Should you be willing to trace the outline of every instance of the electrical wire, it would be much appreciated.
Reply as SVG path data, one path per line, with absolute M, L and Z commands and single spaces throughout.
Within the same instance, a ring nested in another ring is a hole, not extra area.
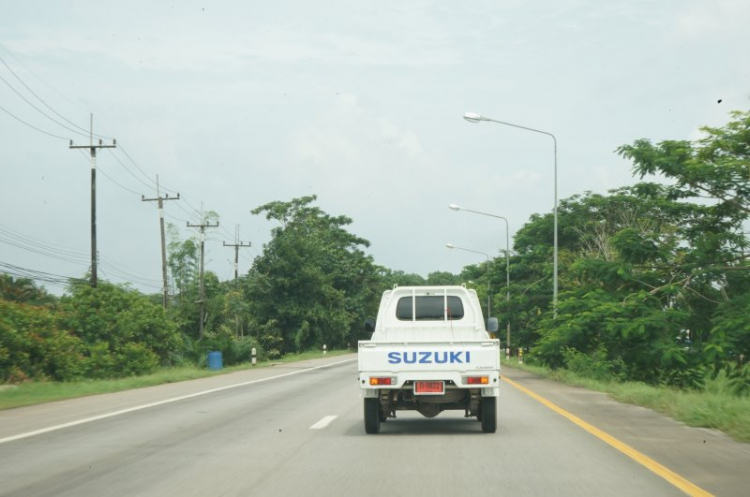
M 142 193 L 138 192 L 126 187 L 115 180 L 111 177 L 100 167 L 98 167 L 99 171 L 100 172 L 108 179 L 121 188 L 138 196 L 142 196 Z
M 50 116 L 27 98 L 6 79 L 0 75 L 0 79 L 15 93 L 29 105 L 49 120 L 61 127 L 78 135 L 87 137 L 94 136 L 100 139 L 111 139 L 102 135 L 94 134 L 92 130 L 87 130 L 67 118 L 57 111 L 26 83 L 12 67 L 0 56 L 0 61 L 5 67 L 26 90 L 47 109 L 59 118 L 78 129 L 73 129 Z M 143 177 L 145 181 L 141 178 L 110 149 L 110 152 L 120 166 L 138 182 L 150 190 L 156 187 L 157 183 L 149 177 L 122 145 L 118 144 L 117 152 L 121 152 Z M 24 241 L 6 239 L 0 241 L 24 249 L 69 262 L 84 263 L 84 259 L 77 259 L 82 255 L 64 256 L 59 253 L 55 254 L 54 249 L 24 246 Z M 204 222 L 204 210 L 198 210 L 189 200 L 181 196 L 187 208 L 180 203 L 176 205 L 194 222 Z M 0 109 L 21 123 L 43 134 L 66 141 L 70 139 L 44 130 L 20 118 L 0 105 Z M 44 84 L 70 102 L 76 104 L 29 70 L 9 51 L 0 44 L 0 49 L 12 57 L 18 64 Z M 110 181 L 127 192 L 138 195 L 142 194 L 126 186 L 117 180 L 103 168 L 99 165 L 100 172 Z M 231 239 L 236 237 L 221 223 L 218 230 Z M 119 271 L 129 277 L 146 282 L 156 281 L 139 277 L 125 271 Z M 165 213 L 171 218 L 187 225 L 190 221 Z M 178 192 L 174 189 L 159 183 L 159 188 L 172 193 Z M 220 241 L 209 233 L 205 238 L 210 241 Z M 109 267 L 113 274 L 119 270 L 115 267 Z M 82 149 L 78 151 L 89 159 Z
M 152 178 L 148 176 L 128 153 L 124 147 L 120 144 L 118 144 L 118 151 L 122 152 L 123 154 L 149 182 L 151 188 L 156 187 L 156 183 Z
M 78 265 L 86 268 L 90 268 L 90 256 L 81 252 L 54 246 L 27 236 L 9 228 L 0 226 L 0 243 L 4 243 L 29 252 L 34 253 L 50 258 Z M 98 260 L 101 266 L 113 274 L 128 282 L 152 288 L 161 288 L 160 280 L 145 277 L 138 275 L 121 265 L 99 255 Z
M 107 149 L 112 157 L 137 181 L 149 189 L 155 189 L 156 184 L 152 179 L 150 183 L 146 182 L 137 176 L 130 169 L 119 157 L 113 153 L 111 149 Z
M 75 264 L 86 265 L 89 263 L 89 257 L 84 253 L 68 249 L 53 246 L 41 241 L 37 240 L 5 227 L 0 226 L 0 242 L 30 252 L 45 256 L 51 258 Z
M 59 286 L 67 286 L 74 282 L 83 282 L 87 280 L 79 278 L 71 277 L 24 268 L 0 261 L 0 269 L 6 274 L 16 277 L 26 278 L 37 282 L 41 282 Z
M 48 104 L 35 92 L 30 88 L 6 62 L 1 56 L 0 61 L 26 89 L 28 91 L 41 102 L 44 106 L 66 122 L 84 132 L 78 134 L 84 134 L 84 136 L 91 136 L 90 131 L 80 126 L 66 118 L 54 109 Z M 33 106 L 30 102 L 26 101 L 31 105 Z M 100 136 L 96 135 L 98 137 Z
M 98 259 L 100 270 L 104 273 L 110 273 L 127 282 L 150 288 L 158 289 L 162 289 L 162 284 L 161 279 L 149 278 L 133 274 L 128 270 L 119 265 L 107 259 L 100 255 Z
M 50 116 L 40 109 L 30 101 L 11 85 L 4 77 L 0 76 L 0 80 L 1 80 L 15 93 L 29 105 L 34 109 L 45 117 L 59 126 L 67 130 L 82 136 L 89 137 L 89 133 L 83 133 L 79 131 L 69 127 L 61 123 Z
M 165 211 L 165 215 L 183 224 L 188 224 L 189 222 L 190 221 L 180 218 L 179 218 Z
M 124 190 L 142 197 L 142 193 L 133 190 L 123 185 L 110 176 L 102 167 L 100 163 L 97 166 L 97 170 L 109 180 Z M 89 157 L 82 149 L 78 149 L 82 156 L 89 160 Z
M 25 125 L 37 131 L 49 136 L 67 141 L 70 139 L 57 135 L 54 134 L 41 129 L 27 122 L 16 116 L 6 109 L 0 105 L 0 110 L 1 110 L 9 115 L 13 118 Z
M 49 89 L 61 97 L 69 103 L 81 109 L 87 110 L 77 102 L 73 100 L 52 86 L 26 66 L 9 50 L 0 43 L 0 49 L 10 57 L 21 67 Z M 93 136 L 100 139 L 110 139 L 112 138 L 93 133 Z M 60 115 L 61 118 L 77 127 L 81 128 L 67 119 Z M 46 105 L 48 105 L 38 96 L 36 97 Z M 28 90 L 33 94 L 36 96 L 35 92 Z M 89 130 L 82 129 L 85 131 L 90 134 Z M 9 70 L 16 75 L 13 70 Z M 19 79 L 20 81 L 20 77 L 16 76 Z M 53 112 L 58 113 L 53 110 Z

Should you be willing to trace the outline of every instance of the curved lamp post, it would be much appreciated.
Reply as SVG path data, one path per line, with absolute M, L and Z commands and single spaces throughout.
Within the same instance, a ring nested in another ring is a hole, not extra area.
M 488 284 L 487 307 L 487 318 L 491 317 L 490 298 L 490 257 L 488 254 L 481 252 L 460 247 L 450 243 L 446 243 L 446 247 L 449 249 L 456 249 L 483 255 L 487 258 L 487 274 Z
M 557 177 L 557 141 L 555 136 L 551 133 L 532 128 L 493 119 L 476 113 L 466 112 L 463 117 L 466 121 L 473 123 L 478 123 L 482 121 L 492 122 L 530 131 L 546 135 L 552 138 L 554 146 L 554 241 L 553 268 L 553 316 L 556 320 L 557 314 L 558 288 L 558 201 L 557 186 L 558 182 Z
M 463 211 L 486 216 L 502 219 L 506 225 L 506 301 L 510 301 L 509 286 L 510 281 L 509 276 L 509 224 L 507 218 L 497 215 L 463 208 L 455 204 L 450 204 L 449 208 L 454 211 Z M 506 347 L 509 351 L 510 345 L 510 323 L 508 319 L 506 325 L 507 331 L 506 342 L 507 346 Z

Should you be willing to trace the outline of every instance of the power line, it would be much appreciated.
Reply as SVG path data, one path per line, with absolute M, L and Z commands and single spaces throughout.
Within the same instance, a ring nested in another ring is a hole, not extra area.
M 4 273 L 17 277 L 25 278 L 60 286 L 66 286 L 73 282 L 77 281 L 81 282 L 85 281 L 84 279 L 71 277 L 24 268 L 0 261 L 0 267 Z
M 136 275 L 124 269 L 100 256 L 99 258 L 101 267 L 104 274 L 108 272 L 115 276 L 117 276 L 126 282 L 154 289 L 162 289 L 159 280 Z
M 86 134 L 74 129 L 67 126 L 54 119 L 44 112 L 31 102 L 17 90 L 4 78 L 0 75 L 0 79 L 15 93 L 29 105 L 34 109 L 45 117 L 59 126 L 79 135 L 86 136 Z
M 152 188 L 155 182 L 150 178 L 148 174 L 143 171 L 143 170 L 128 153 L 122 145 L 120 145 L 119 149 L 125 156 L 138 170 L 150 184 Z M 168 190 L 167 189 L 162 186 L 162 189 Z M 170 192 L 175 193 L 171 189 Z
M 53 117 L 20 91 L 12 82 L 0 75 L 0 80 L 29 106 L 57 125 L 75 134 L 90 137 L 92 143 L 88 146 L 73 146 L 71 141 L 71 148 L 89 148 L 92 156 L 92 281 L 95 285 L 96 277 L 97 257 L 95 232 L 96 228 L 95 213 L 95 160 L 93 151 L 97 148 L 114 148 L 115 144 L 108 146 L 101 145 L 101 139 L 107 137 L 93 133 L 93 129 L 86 130 L 56 110 L 38 93 L 21 76 L 4 58 L 0 56 L 0 61 L 20 85 L 37 101 L 46 109 L 60 120 Z M 153 181 L 125 149 L 118 145 L 118 150 L 122 152 L 126 159 L 146 180 L 146 182 L 112 150 L 112 155 L 121 167 L 137 181 L 142 185 L 150 189 L 154 187 Z M 30 70 L 8 50 L 0 44 L 0 49 L 13 59 L 17 65 L 21 67 L 48 88 L 56 93 L 69 102 L 80 107 L 80 105 L 72 100 L 49 84 Z M 1 110 L 22 124 L 50 137 L 67 140 L 68 138 L 47 131 L 30 123 L 19 117 L 7 109 L 0 107 Z M 202 213 L 188 199 L 184 199 L 188 209 L 178 203 L 178 207 L 186 213 L 189 219 L 202 221 Z M 107 179 L 122 189 L 136 195 L 141 193 L 123 184 L 104 168 L 102 172 Z M 172 215 L 166 214 L 172 219 L 189 224 L 190 221 Z M 231 233 L 223 226 L 219 226 L 223 233 L 231 237 Z M 93 145 L 93 137 L 100 138 L 100 146 Z M 170 188 L 164 187 L 166 191 L 177 192 Z
M 140 178 L 132 172 L 128 166 L 121 160 L 110 150 L 109 152 L 112 156 L 122 167 L 124 169 L 137 181 L 143 185 L 150 190 L 154 188 L 155 184 L 151 181 L 147 183 Z
M 81 109 L 85 109 L 79 103 L 73 100 L 52 86 L 26 66 L 9 50 L 0 43 L 0 49 L 13 59 L 16 63 L 45 86 L 71 104 Z M 112 139 L 109 137 L 103 136 L 96 134 L 93 135 L 97 138 L 104 139 Z M 64 120 L 69 121 L 63 117 Z
M 133 190 L 127 187 L 126 187 L 115 180 L 110 176 L 100 167 L 99 169 L 104 176 L 112 182 L 124 190 L 125 190 L 136 195 L 142 195 L 141 193 Z
M 183 212 L 187 214 L 189 218 L 200 221 L 201 219 L 201 214 L 198 212 L 192 212 L 183 207 L 181 203 L 176 205 L 180 208 Z M 184 196 L 180 199 L 184 201 Z
M 73 126 L 74 126 L 85 133 L 77 132 L 87 137 L 87 130 L 66 118 L 59 113 L 49 105 L 25 83 L 11 67 L 6 62 L 1 56 L 0 61 L 23 86 L 46 107 L 56 115 Z M 29 102 L 19 93 L 15 92 L 28 103 L 33 106 L 34 105 Z M 3 79 L 9 87 L 11 85 Z M 11 87 L 14 92 L 16 90 Z M 71 129 L 66 127 L 66 129 Z M 75 130 L 70 130 L 75 132 Z
M 190 222 L 184 219 L 180 218 L 165 212 L 165 215 L 175 220 L 181 222 L 179 223 L 186 224 Z
M 87 255 L 81 252 L 55 247 L 44 242 L 38 241 L 27 236 L 4 227 L 0 227 L 0 242 L 19 248 L 23 250 L 66 262 L 87 265 L 88 262 Z
M 21 249 L 28 252 L 35 253 L 53 259 L 75 264 L 83 267 L 88 271 L 88 255 L 82 252 L 72 250 L 53 246 L 41 241 L 27 236 L 5 227 L 0 226 L 0 243 L 4 243 Z M 149 287 L 154 288 L 161 288 L 155 284 L 159 281 L 134 274 L 124 267 L 100 255 L 98 258 L 102 266 L 112 273 L 119 276 L 127 282 Z
M 37 131 L 49 136 L 67 141 L 69 139 L 43 130 L 27 122 L 16 116 L 6 109 L 0 105 L 0 109 L 9 115 L 13 118 L 25 125 Z

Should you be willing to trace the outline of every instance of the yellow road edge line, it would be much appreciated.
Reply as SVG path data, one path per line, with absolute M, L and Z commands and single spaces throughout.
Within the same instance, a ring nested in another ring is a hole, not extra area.
M 506 377 L 501 377 L 502 380 L 538 401 L 550 409 L 557 413 L 634 460 L 687 494 L 693 496 L 713 497 L 713 495 L 694 484 L 688 480 L 605 432 L 586 422 L 541 396 Z

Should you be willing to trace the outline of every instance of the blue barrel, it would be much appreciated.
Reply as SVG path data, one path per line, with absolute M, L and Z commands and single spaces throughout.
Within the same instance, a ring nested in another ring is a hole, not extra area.
M 222 351 L 212 351 L 208 353 L 208 366 L 210 370 L 221 370 L 223 366 L 222 355 Z

